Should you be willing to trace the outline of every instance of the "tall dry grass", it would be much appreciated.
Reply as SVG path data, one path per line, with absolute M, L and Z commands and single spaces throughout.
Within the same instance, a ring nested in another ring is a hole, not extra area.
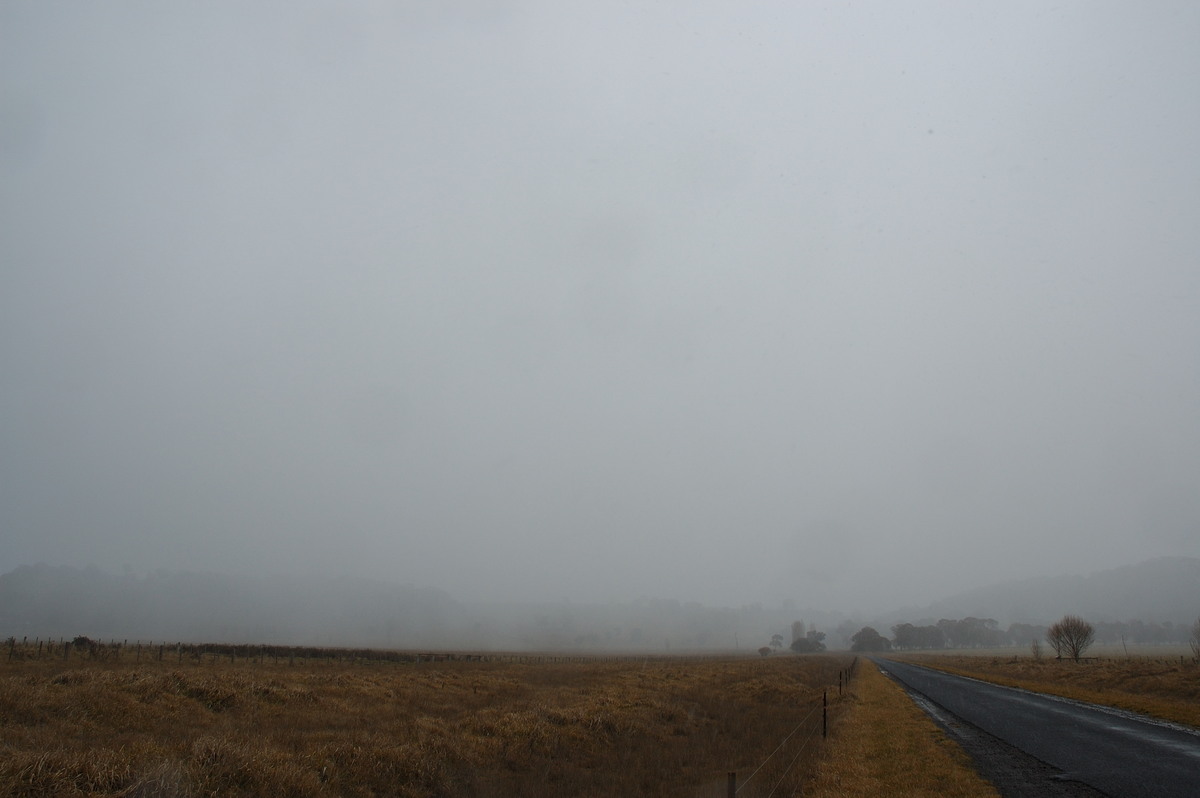
M 625 661 L 542 664 L 472 662 L 279 664 L 221 659 L 138 662 L 82 659 L 0 660 L 0 794 L 16 796 L 261 796 L 502 796 L 723 795 L 727 771 L 753 772 L 816 704 L 850 658 L 789 656 L 758 659 Z M 787 761 L 800 743 L 820 733 L 811 724 L 738 795 L 765 795 L 772 784 L 793 791 L 803 782 L 818 746 L 792 764 Z

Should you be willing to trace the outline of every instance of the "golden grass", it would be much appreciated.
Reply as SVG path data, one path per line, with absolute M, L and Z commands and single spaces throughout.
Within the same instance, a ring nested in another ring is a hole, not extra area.
M 751 773 L 820 701 L 822 689 L 837 682 L 848 656 L 775 657 L 765 659 L 645 660 L 529 664 L 508 662 L 342 663 L 331 662 L 284 664 L 214 659 L 181 662 L 38 659 L 0 661 L 0 795 L 23 796 L 262 796 L 501 796 L 724 795 L 726 772 Z M 820 712 L 739 796 L 766 795 L 771 784 L 795 791 L 809 772 L 819 746 L 798 747 L 820 735 Z
M 1191 661 L 1146 657 L 1118 658 L 1101 658 L 1079 663 L 1051 658 L 1035 659 L 1031 656 L 963 655 L 906 655 L 903 659 L 946 671 L 1020 688 L 1123 709 L 1191 726 L 1200 728 L 1200 666 Z
M 830 742 L 819 761 L 815 778 L 803 794 L 820 798 L 869 797 L 899 795 L 930 798 L 952 796 L 967 798 L 994 798 L 1000 794 L 975 771 L 968 756 L 893 682 L 885 677 L 868 661 L 863 661 L 852 687 L 850 707 L 832 726 Z

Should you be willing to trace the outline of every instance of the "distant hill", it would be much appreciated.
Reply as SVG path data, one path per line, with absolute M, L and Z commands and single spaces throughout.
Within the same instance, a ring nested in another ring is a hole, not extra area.
M 95 568 L 82 569 L 38 564 L 0 574 L 0 636 L 55 638 L 83 635 L 98 639 L 297 644 L 333 646 L 364 645 L 383 647 L 444 646 L 461 639 L 466 622 L 463 607 L 441 591 L 369 581 L 331 578 L 238 577 L 205 573 L 156 571 L 151 574 L 115 576 Z
M 319 577 L 239 577 L 207 573 L 157 571 L 146 574 L 111 575 L 101 569 L 43 565 L 24 566 L 0 575 L 0 637 L 69 638 L 81 635 L 103 640 L 251 643 L 398 648 L 655 651 L 756 650 L 777 633 L 787 639 L 793 621 L 806 619 L 812 628 L 828 632 L 831 647 L 842 646 L 861 625 L 817 610 L 707 607 L 691 602 L 637 598 L 627 602 L 593 605 L 559 602 L 522 605 L 462 604 L 441 590 L 359 579 Z M 1200 614 L 1200 558 L 1158 559 L 1099 573 L 1017 581 L 975 589 L 921 607 L 909 608 L 868 619 L 881 631 L 898 622 L 933 623 L 942 618 L 993 618 L 1003 627 L 1013 623 L 1044 625 L 1072 612 L 1096 623 L 1136 620 L 1191 626 Z
M 113 575 L 102 570 L 39 564 L 0 574 L 0 637 L 71 638 L 82 635 L 98 640 L 180 642 L 252 643 L 415 649 L 631 651 L 660 653 L 714 650 L 755 651 L 774 635 L 788 636 L 793 622 L 804 617 L 813 629 L 827 622 L 818 611 L 768 610 L 757 604 L 733 609 L 672 600 L 636 598 L 627 602 L 592 605 L 563 601 L 508 605 L 491 603 L 461 604 L 442 591 L 360 579 L 334 578 L 237 577 L 210 573 L 156 571 L 148 574 Z
M 994 618 L 1003 624 L 1014 623 L 1046 624 L 1068 613 L 1080 615 L 1095 622 L 1138 620 L 1192 624 L 1200 615 L 1200 558 L 1161 558 L 1091 574 L 1036 578 L 990 585 L 954 595 L 925 606 L 888 614 L 887 618 L 914 621 L 929 619 L 973 617 Z

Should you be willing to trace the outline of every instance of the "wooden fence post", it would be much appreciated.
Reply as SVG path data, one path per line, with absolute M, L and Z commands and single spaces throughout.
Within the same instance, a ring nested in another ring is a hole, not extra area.
M 727 776 L 727 794 L 728 798 L 735 798 L 736 792 L 736 772 L 730 771 Z

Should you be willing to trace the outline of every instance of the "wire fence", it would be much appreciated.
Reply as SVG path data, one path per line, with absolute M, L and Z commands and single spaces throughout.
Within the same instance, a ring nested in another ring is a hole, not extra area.
M 771 753 L 744 779 L 739 782 L 735 771 L 728 772 L 727 797 L 762 795 L 773 798 L 790 778 L 797 788 L 803 774 L 797 773 L 797 766 L 803 761 L 811 764 L 811 760 L 802 758 L 806 752 L 815 755 L 818 749 L 816 742 L 828 736 L 831 688 L 824 690 L 790 732 L 785 736 Z M 843 696 L 857 668 L 857 656 L 848 667 L 839 671 L 836 690 L 834 694 L 835 708 L 839 698 Z M 773 766 L 777 757 L 788 748 L 789 743 L 795 745 L 786 764 Z M 769 790 L 765 785 L 760 789 L 756 777 L 761 780 L 769 778 Z
M 753 780 L 773 759 L 787 744 L 809 721 L 822 706 L 816 703 L 791 732 L 783 739 L 772 753 L 733 791 L 735 795 L 742 792 Z M 804 738 L 805 744 L 814 737 L 811 733 Z M 786 777 L 787 769 L 785 769 L 784 777 Z M 771 794 L 775 793 L 773 787 Z

